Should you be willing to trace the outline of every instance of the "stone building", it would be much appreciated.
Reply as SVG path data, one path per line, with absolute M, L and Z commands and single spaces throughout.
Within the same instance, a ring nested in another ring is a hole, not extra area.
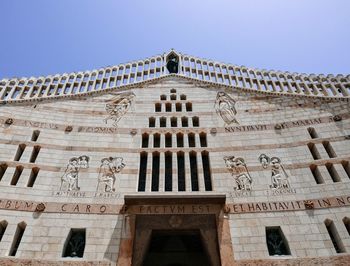
M 172 50 L 161 55 L 125 64 L 89 71 L 35 78 L 0 79 L 0 265 L 30 264 L 41 265 L 285 265 L 350 265 L 350 115 L 349 110 L 350 76 L 314 75 L 261 70 L 216 62 L 186 55 Z

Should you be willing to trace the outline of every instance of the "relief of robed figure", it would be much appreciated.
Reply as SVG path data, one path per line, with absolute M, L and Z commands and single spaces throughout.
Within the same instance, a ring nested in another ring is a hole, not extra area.
M 250 191 L 252 188 L 252 179 L 248 170 L 245 162 L 243 158 L 232 156 L 225 156 L 224 159 L 227 168 L 231 173 L 231 174 L 234 178 L 236 184 L 235 185 L 234 189 L 237 190 L 246 191 Z
M 108 157 L 102 159 L 99 171 L 98 178 L 98 182 L 97 191 L 101 190 L 102 188 L 103 192 L 114 192 L 115 190 L 116 175 L 126 166 L 123 162 L 123 158 L 119 157 Z
M 104 119 L 105 124 L 106 122 L 107 124 L 108 120 L 112 120 L 113 122 L 112 126 L 117 127 L 120 120 L 128 111 L 132 105 L 133 101 L 135 97 L 135 94 L 131 92 L 128 92 L 124 93 L 119 93 L 114 97 L 112 99 L 108 100 L 105 107 L 106 111 L 109 115 L 108 117 Z
M 217 93 L 216 101 L 214 106 L 216 110 L 216 112 L 223 120 L 225 122 L 225 126 L 229 125 L 233 123 L 238 123 L 237 119 L 235 117 L 237 113 L 237 111 L 235 107 L 236 101 L 226 93 L 222 91 Z

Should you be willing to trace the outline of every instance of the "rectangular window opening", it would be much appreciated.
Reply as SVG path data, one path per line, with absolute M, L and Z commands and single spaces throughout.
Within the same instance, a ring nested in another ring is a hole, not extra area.
M 159 191 L 159 176 L 160 160 L 159 153 L 155 152 L 152 157 L 152 178 L 151 191 Z
M 145 191 L 146 182 L 147 168 L 147 153 L 144 152 L 140 154 L 140 159 L 139 172 L 139 176 L 138 191 Z
M 322 143 L 327 153 L 330 158 L 334 158 L 337 157 L 337 156 L 335 152 L 329 141 L 323 141 Z
M 209 153 L 205 151 L 204 151 L 201 153 L 202 157 L 202 161 L 204 177 L 205 190 L 208 191 L 212 191 L 212 187 L 211 174 L 210 166 Z
M 34 184 L 36 180 L 37 176 L 39 172 L 39 168 L 33 168 L 30 175 L 27 185 L 27 187 L 33 187 Z
M 64 257 L 83 258 L 85 248 L 86 238 L 86 230 L 85 228 L 81 229 L 75 229 L 72 228 L 69 233 L 66 240 L 63 251 L 62 257 Z
M 33 149 L 29 162 L 31 163 L 35 163 L 36 160 L 38 155 L 41 148 L 40 146 L 34 146 Z
M 24 144 L 19 144 L 19 145 L 16 152 L 14 159 L 14 161 L 19 161 L 22 156 L 24 151 L 26 147 L 26 145 Z
M 311 164 L 310 169 L 315 180 L 317 184 L 323 184 L 324 182 L 324 180 L 317 166 L 316 165 L 312 165 Z
M 185 164 L 184 153 L 182 152 L 178 152 L 177 155 L 178 173 L 178 191 L 185 191 Z
M 168 152 L 166 153 L 165 154 L 165 191 L 172 191 L 172 153 Z
M 199 191 L 198 178 L 197 158 L 197 157 L 195 152 L 190 152 L 189 156 L 190 162 L 191 181 L 191 185 L 192 191 Z
M 20 244 L 25 231 L 26 225 L 24 222 L 17 224 L 17 227 L 12 244 L 10 249 L 9 256 L 16 256 L 16 254 L 18 250 Z
M 268 251 L 270 256 L 276 256 L 291 255 L 290 249 L 287 240 L 284 235 L 279 225 L 276 227 L 266 227 L 266 241 L 268 249 Z
M 326 163 L 326 166 L 327 170 L 331 177 L 334 183 L 335 182 L 339 182 L 341 181 L 340 177 L 333 164 L 329 163 Z
M 342 241 L 340 237 L 333 221 L 327 219 L 325 222 L 325 225 L 327 229 L 329 236 L 335 249 L 337 253 L 345 253 L 346 251 Z
M 19 179 L 23 171 L 23 166 L 17 166 L 13 175 L 10 185 L 14 185 L 13 186 L 17 185 Z

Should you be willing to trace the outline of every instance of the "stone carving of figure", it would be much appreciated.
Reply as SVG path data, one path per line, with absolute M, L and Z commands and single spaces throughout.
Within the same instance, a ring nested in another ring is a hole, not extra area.
M 110 157 L 106 158 L 102 158 L 99 172 L 98 181 L 97 191 L 102 187 L 104 192 L 110 192 L 115 191 L 116 174 L 120 172 L 125 166 L 123 162 L 123 158 L 119 157 Z
M 226 156 L 228 157 L 224 157 L 224 159 L 226 166 L 229 170 L 230 171 L 232 176 L 233 176 L 236 183 L 235 190 L 250 191 L 252 188 L 252 179 L 246 166 L 245 162 L 243 158 L 236 158 L 233 156 Z
M 289 178 L 282 164 L 281 165 L 281 161 L 278 157 L 274 157 L 270 158 L 266 155 L 262 153 L 259 157 L 259 160 L 265 170 L 270 164 L 271 166 L 271 183 L 273 183 L 269 186 L 274 189 L 283 189 L 290 188 Z
M 259 160 L 265 170 L 269 165 L 270 163 L 270 158 L 265 154 L 261 154 L 259 157 Z
M 65 186 L 67 191 L 75 191 L 80 190 L 80 188 L 78 184 L 78 178 L 79 170 L 82 168 L 88 168 L 89 166 L 89 157 L 85 155 L 83 155 L 83 156 L 71 158 L 68 163 L 65 172 L 61 178 L 61 183 L 60 190 L 62 190 Z
M 285 188 L 290 188 L 290 185 L 288 180 L 288 176 L 285 170 L 284 169 L 280 159 L 276 157 L 272 157 L 271 160 L 271 164 L 272 170 L 271 168 L 272 174 L 272 188 L 282 189 Z
M 118 123 L 120 120 L 127 112 L 130 108 L 132 104 L 135 94 L 131 92 L 127 92 L 129 93 L 121 93 L 114 97 L 106 103 L 105 109 L 109 115 L 108 117 L 103 120 L 106 124 L 108 120 L 112 120 L 114 125 L 112 126 L 117 127 Z
M 229 125 L 233 123 L 238 123 L 235 117 L 236 116 L 237 112 L 235 107 L 236 101 L 230 97 L 227 93 L 223 92 L 218 92 L 217 95 L 215 105 L 216 113 L 222 118 L 225 123 L 225 125 Z

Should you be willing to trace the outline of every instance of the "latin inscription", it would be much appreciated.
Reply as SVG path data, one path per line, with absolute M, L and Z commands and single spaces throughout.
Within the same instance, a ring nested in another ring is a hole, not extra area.
M 138 206 L 138 213 L 141 214 L 207 214 L 213 211 L 212 206 L 208 205 L 151 205 L 147 206 L 142 205 Z

